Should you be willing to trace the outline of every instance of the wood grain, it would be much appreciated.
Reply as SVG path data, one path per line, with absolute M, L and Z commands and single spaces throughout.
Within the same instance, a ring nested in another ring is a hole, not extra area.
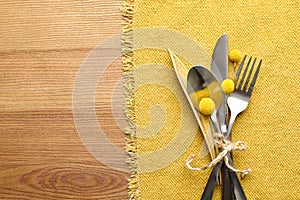
M 127 199 L 127 173 L 111 169 L 94 158 L 86 149 L 79 138 L 74 124 L 72 112 L 72 92 L 77 73 L 82 63 L 90 51 L 110 36 L 121 32 L 122 22 L 120 11 L 122 0 L 104 0 L 98 1 L 88 0 L 82 1 L 68 0 L 20 1 L 15 0 L 11 1 L 0 1 L 0 135 L 0 199 L 106 199 Z M 111 93 L 110 89 L 103 91 L 100 83 L 97 91 L 103 95 L 101 99 L 96 100 L 97 110 L 97 115 L 104 129 L 110 133 L 108 137 L 113 143 L 121 148 L 124 147 L 124 136 L 116 124 L 112 123 L 111 105 L 108 103 Z M 120 60 L 116 60 L 110 67 L 105 77 L 112 84 L 120 77 L 122 72 Z

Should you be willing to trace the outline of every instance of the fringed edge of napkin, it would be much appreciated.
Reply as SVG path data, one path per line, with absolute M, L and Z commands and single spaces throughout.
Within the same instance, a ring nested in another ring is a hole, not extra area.
M 129 135 L 129 139 L 126 140 L 126 145 L 125 150 L 129 157 L 127 161 L 129 165 L 131 171 L 131 175 L 128 181 L 128 194 L 130 200 L 140 199 L 139 191 L 138 187 L 137 164 L 137 151 L 136 134 L 135 117 L 134 113 L 135 105 L 135 97 L 134 93 L 135 87 L 135 83 L 133 73 L 133 18 L 134 0 L 124 0 L 122 9 L 122 13 L 125 23 L 123 27 L 122 41 L 122 45 L 123 59 L 122 57 L 123 67 L 124 88 L 125 98 L 125 113 L 129 123 L 129 127 L 125 131 L 126 134 Z

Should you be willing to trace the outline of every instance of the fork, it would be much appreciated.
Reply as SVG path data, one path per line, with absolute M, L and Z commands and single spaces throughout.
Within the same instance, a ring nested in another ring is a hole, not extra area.
M 237 118 L 237 115 L 244 111 L 247 107 L 249 103 L 252 92 L 254 88 L 262 62 L 262 60 L 261 59 L 257 67 L 254 75 L 251 82 L 250 86 L 248 87 L 255 64 L 256 60 L 256 57 L 254 60 L 251 67 L 247 77 L 246 79 L 246 75 L 252 59 L 252 57 L 251 56 L 249 60 L 242 76 L 240 80 L 239 79 L 244 63 L 246 59 L 245 55 L 240 65 L 236 75 L 236 81 L 235 83 L 236 87 L 234 92 L 230 94 L 227 100 L 227 103 L 231 113 L 230 119 L 227 132 L 226 131 L 225 136 L 226 140 L 231 134 L 231 132 L 236 116 Z

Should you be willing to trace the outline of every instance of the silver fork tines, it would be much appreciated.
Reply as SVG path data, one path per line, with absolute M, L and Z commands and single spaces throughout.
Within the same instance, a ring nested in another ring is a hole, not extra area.
M 260 61 L 257 68 L 252 81 L 250 86 L 249 91 L 250 92 L 252 93 L 253 89 L 257 79 L 258 75 L 262 62 L 262 60 L 260 60 Z
M 249 82 L 253 69 L 256 61 L 256 57 L 253 62 L 252 66 L 248 75 L 246 82 L 245 82 L 243 90 L 246 90 L 247 88 L 247 86 Z M 248 69 L 248 66 L 247 67 Z
M 238 84 L 239 77 L 243 67 L 246 57 L 247 56 L 245 56 L 240 66 L 236 76 L 236 89 L 240 89 L 240 91 L 243 85 L 243 91 L 247 91 L 252 93 L 260 68 L 261 64 L 262 64 L 262 60 L 261 59 L 257 67 L 256 71 L 254 75 L 251 83 L 249 89 L 247 88 L 253 71 L 256 62 L 256 58 L 255 57 L 249 72 L 245 84 L 244 82 L 246 75 L 252 59 L 252 57 L 251 56 L 247 64 L 246 69 L 245 69 L 241 79 L 239 83 Z
M 240 75 L 246 59 L 246 55 L 242 61 L 237 72 L 236 77 L 236 87 L 234 92 L 230 94 L 227 100 L 227 103 L 230 109 L 231 113 L 230 120 L 227 133 L 225 134 L 225 138 L 228 138 L 230 135 L 234 121 L 237 115 L 242 112 L 246 109 L 249 103 L 252 92 L 257 79 L 258 75 L 262 62 L 262 60 L 261 59 L 257 67 L 249 88 L 248 87 L 254 67 L 256 62 L 256 58 L 255 57 L 249 72 L 248 71 L 252 58 L 251 56 L 241 77 L 240 79 Z

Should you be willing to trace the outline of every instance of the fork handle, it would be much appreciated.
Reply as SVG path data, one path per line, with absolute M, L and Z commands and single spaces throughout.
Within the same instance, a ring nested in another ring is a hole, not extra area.
M 229 139 L 227 138 L 231 137 L 231 131 L 235 120 L 237 116 L 237 114 L 235 113 L 231 113 L 230 119 L 227 131 L 225 134 L 225 139 Z

